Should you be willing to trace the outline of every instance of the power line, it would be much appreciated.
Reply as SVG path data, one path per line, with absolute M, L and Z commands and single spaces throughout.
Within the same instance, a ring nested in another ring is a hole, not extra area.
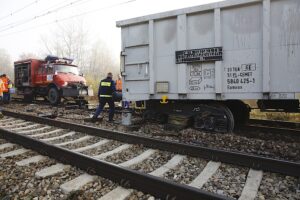
M 32 2 L 28 4 L 27 4 L 24 6 L 14 11 L 7 15 L 0 18 L 0 22 L 1 21 L 16 14 L 17 13 L 22 11 L 23 10 L 24 10 L 29 7 L 33 5 L 38 3 L 38 2 L 42 0 L 36 0 Z
M 47 23 L 36 26 L 28 27 L 30 28 L 22 29 L 22 30 L 9 33 L 0 35 L 0 37 L 3 37 L 8 36 L 14 34 L 20 33 L 25 31 L 34 29 L 49 25 L 57 23 L 68 20 L 74 18 L 86 15 L 103 10 L 108 9 L 119 6 L 134 2 L 139 0 L 130 0 L 123 2 L 119 3 L 104 7 L 96 9 L 95 9 L 78 14 L 67 17 L 52 21 L 52 22 Z
M 72 7 L 73 6 L 79 2 L 84 1 L 82 0 L 77 0 L 73 1 L 57 8 L 51 10 L 47 10 L 47 11 L 39 15 L 37 15 L 28 19 L 22 20 L 5 25 L 4 25 L 0 31 L 1 32 L 17 27 L 21 25 L 23 25 L 32 21 L 46 16 L 59 11 L 68 7 Z

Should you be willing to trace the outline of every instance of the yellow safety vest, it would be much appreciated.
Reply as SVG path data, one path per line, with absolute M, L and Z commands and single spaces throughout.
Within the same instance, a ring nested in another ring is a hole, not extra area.
M 112 95 L 100 95 L 100 97 L 112 97 Z
M 0 96 L 3 96 L 4 85 L 2 80 L 0 78 Z
M 111 82 L 108 82 L 102 81 L 101 84 L 102 87 L 110 87 L 111 86 Z M 100 94 L 100 97 L 112 97 L 112 95 L 110 95 Z
M 109 86 L 111 86 L 111 82 L 101 82 L 101 86 L 111 87 Z

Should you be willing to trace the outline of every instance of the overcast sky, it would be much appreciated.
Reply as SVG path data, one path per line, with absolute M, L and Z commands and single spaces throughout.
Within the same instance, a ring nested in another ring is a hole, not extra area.
M 57 29 L 57 24 L 52 22 L 58 20 L 60 24 L 69 21 L 67 20 L 61 21 L 61 19 L 65 19 L 78 14 L 84 13 L 88 13 L 76 18 L 84 21 L 84 26 L 89 30 L 91 41 L 96 41 L 99 39 L 106 41 L 113 52 L 119 55 L 120 47 L 120 29 L 116 27 L 116 21 L 171 10 L 187 7 L 215 2 L 221 0 L 131 0 L 50 0 L 0 0 L 0 48 L 6 49 L 14 61 L 22 53 L 33 53 L 38 54 L 41 49 L 41 35 L 44 35 L 52 29 Z M 54 8 L 60 8 L 56 12 Z M 50 11 L 54 12 L 48 13 Z

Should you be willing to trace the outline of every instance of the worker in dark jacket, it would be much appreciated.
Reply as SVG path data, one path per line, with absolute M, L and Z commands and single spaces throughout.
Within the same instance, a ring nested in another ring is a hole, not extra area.
M 96 110 L 95 114 L 93 116 L 92 121 L 96 121 L 97 118 L 103 110 L 104 107 L 107 102 L 109 105 L 109 122 L 113 122 L 113 120 L 115 109 L 113 97 L 113 95 L 116 91 L 115 83 L 112 79 L 112 74 L 111 72 L 107 74 L 107 78 L 102 80 L 99 85 L 98 95 L 99 101 L 99 105 Z

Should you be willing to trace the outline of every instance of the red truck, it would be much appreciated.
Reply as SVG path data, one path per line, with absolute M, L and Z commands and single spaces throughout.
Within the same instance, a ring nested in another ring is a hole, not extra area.
M 28 59 L 14 62 L 15 84 L 17 91 L 17 95 L 23 95 L 25 101 L 30 102 L 38 96 L 45 97 L 51 104 L 55 105 L 60 103 L 61 98 L 68 99 L 72 99 L 79 102 L 84 102 L 85 97 L 91 95 L 92 91 L 89 91 L 85 78 L 80 74 L 77 66 L 72 64 L 73 60 L 65 58 L 59 58 L 55 56 L 47 56 L 45 60 L 33 59 Z

